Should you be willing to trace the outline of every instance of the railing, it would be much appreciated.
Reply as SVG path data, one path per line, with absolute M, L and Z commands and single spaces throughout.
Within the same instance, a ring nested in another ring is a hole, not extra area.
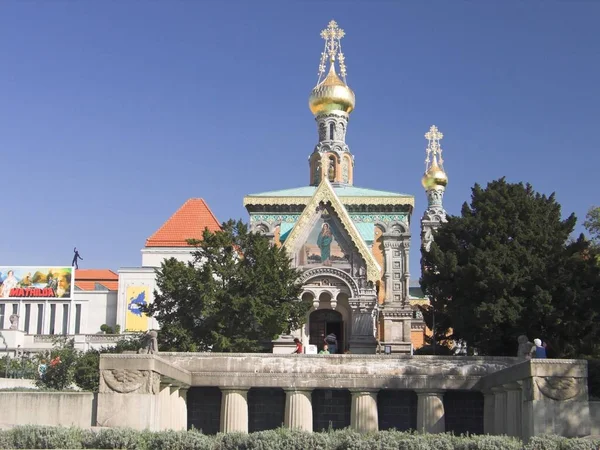
M 116 334 L 107 335 L 99 334 L 85 334 L 85 341 L 91 343 L 115 343 L 122 339 L 124 339 L 124 335 Z
M 117 334 L 96 334 L 74 335 L 40 335 L 38 334 L 33 336 L 33 343 L 52 343 L 58 338 L 76 338 L 79 336 L 84 336 L 84 341 L 87 343 L 115 343 L 122 339 L 124 339 L 125 335 Z

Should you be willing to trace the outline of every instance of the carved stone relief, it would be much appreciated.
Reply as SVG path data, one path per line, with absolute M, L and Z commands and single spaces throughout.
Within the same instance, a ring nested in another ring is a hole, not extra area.
M 156 372 L 145 370 L 114 369 L 112 370 L 102 370 L 100 380 L 100 393 L 115 393 L 128 394 L 132 393 L 147 394 L 158 394 L 160 390 L 160 374 Z
M 541 393 L 548 398 L 559 401 L 569 400 L 580 394 L 581 386 L 578 379 L 571 377 L 536 377 L 535 382 Z

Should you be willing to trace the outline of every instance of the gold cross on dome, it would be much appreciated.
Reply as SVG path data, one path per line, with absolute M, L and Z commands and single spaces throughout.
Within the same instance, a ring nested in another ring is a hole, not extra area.
M 321 31 L 320 36 L 325 40 L 326 44 L 326 50 L 329 56 L 332 61 L 334 60 L 339 48 L 339 41 L 346 35 L 343 29 L 339 28 L 337 23 L 335 20 L 331 20 L 329 23 L 327 28 Z
M 426 157 L 425 161 L 426 171 L 433 165 L 438 165 L 443 168 L 442 150 L 439 142 L 443 137 L 443 135 L 438 129 L 435 125 L 432 125 L 429 130 L 424 136 L 428 141 L 428 145 L 426 151 Z
M 429 130 L 424 136 L 427 140 L 437 142 L 443 138 L 443 135 L 438 129 L 435 125 L 432 125 Z

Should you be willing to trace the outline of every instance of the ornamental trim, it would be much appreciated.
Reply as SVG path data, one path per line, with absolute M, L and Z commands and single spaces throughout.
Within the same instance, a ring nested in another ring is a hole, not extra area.
M 410 197 L 362 197 L 357 196 L 353 197 L 338 197 L 343 205 L 381 205 L 385 206 L 404 205 L 408 205 L 414 208 L 414 198 Z M 272 205 L 306 205 L 311 201 L 312 197 L 307 196 L 297 197 L 257 197 L 249 196 L 244 198 L 243 206 L 254 205 L 263 205 L 267 206 Z
M 278 222 L 283 223 L 295 223 L 301 215 L 297 214 L 291 215 L 287 214 L 283 215 L 279 214 L 250 214 L 250 222 L 254 223 L 255 222 L 261 222 L 274 223 Z
M 318 267 L 309 269 L 303 272 L 299 279 L 303 284 L 307 283 L 311 279 L 316 277 L 325 276 L 330 276 L 339 279 L 347 284 L 351 291 L 352 297 L 359 296 L 359 288 L 357 283 L 352 277 L 342 270 L 331 267 Z
M 356 223 L 374 223 L 379 222 L 383 223 L 394 222 L 407 222 L 408 214 L 371 214 L 351 213 L 350 216 L 352 220 Z

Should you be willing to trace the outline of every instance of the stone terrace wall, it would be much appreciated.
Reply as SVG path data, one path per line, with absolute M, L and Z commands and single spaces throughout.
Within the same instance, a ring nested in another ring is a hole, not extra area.
M 191 374 L 191 386 L 243 387 L 262 387 L 344 389 L 397 389 L 408 390 L 423 389 L 468 390 L 475 388 L 482 378 L 521 362 L 520 358 L 502 357 L 459 357 L 392 355 L 293 355 L 247 354 L 183 353 L 160 353 L 160 358 L 187 373 Z
M 85 428 L 92 426 L 95 407 L 94 394 L 89 392 L 0 392 L 0 425 L 23 425 L 74 426 Z

